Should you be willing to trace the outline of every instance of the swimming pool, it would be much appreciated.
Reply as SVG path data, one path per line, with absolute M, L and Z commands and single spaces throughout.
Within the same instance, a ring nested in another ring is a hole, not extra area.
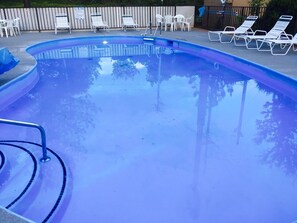
M 158 38 L 124 37 L 94 37 L 53 41 L 33 46 L 29 50 L 36 58 L 38 62 L 36 69 L 40 77 L 38 84 L 27 94 L 1 111 L 1 117 L 38 123 L 42 124 L 46 129 L 49 148 L 56 152 L 65 163 L 67 175 L 63 175 L 63 170 L 58 164 L 58 159 L 51 153 L 52 161 L 35 167 L 32 163 L 32 157 L 6 145 L 0 147 L 6 157 L 15 157 L 0 173 L 6 173 L 6 177 L 1 179 L 1 185 L 10 184 L 1 188 L 0 204 L 5 206 L 14 195 L 15 191 L 20 191 L 35 168 L 37 176 L 31 192 L 26 192 L 30 205 L 16 204 L 11 209 L 38 222 L 45 218 L 59 195 L 63 177 L 68 179 L 61 203 L 49 219 L 50 222 L 220 222 L 291 222 L 297 219 L 295 204 L 297 193 L 295 189 L 296 165 L 296 91 L 295 82 L 272 71 L 220 52 L 183 42 Z M 1 128 L 1 136 L 6 139 L 39 142 L 39 134 L 32 130 L 14 127 Z M 39 149 L 33 145 L 19 142 L 16 146 L 25 147 L 38 155 Z M 10 179 L 17 174 L 23 176 Z

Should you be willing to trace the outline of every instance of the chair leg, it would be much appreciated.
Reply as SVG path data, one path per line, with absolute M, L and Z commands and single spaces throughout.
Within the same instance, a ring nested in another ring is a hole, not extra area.
M 5 26 L 4 31 L 5 29 L 6 38 L 8 38 L 9 34 L 8 35 L 8 30 Z

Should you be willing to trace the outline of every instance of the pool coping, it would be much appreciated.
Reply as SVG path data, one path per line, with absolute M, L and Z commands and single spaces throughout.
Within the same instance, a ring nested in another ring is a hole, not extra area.
M 0 207 L 0 222 L 13 223 L 35 223 L 34 221 L 30 220 L 19 215 L 1 206 Z

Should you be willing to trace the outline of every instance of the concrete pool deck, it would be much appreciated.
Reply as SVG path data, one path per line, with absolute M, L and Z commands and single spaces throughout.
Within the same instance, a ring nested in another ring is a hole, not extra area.
M 260 52 L 256 50 L 248 50 L 244 47 L 236 47 L 233 43 L 229 44 L 224 44 L 217 42 L 209 42 L 207 34 L 207 30 L 199 29 L 194 29 L 189 32 L 183 32 L 179 31 L 173 32 L 161 32 L 161 37 L 159 31 L 155 37 L 159 37 L 174 39 L 190 42 L 231 54 L 277 71 L 296 80 L 297 78 L 297 72 L 296 53 L 292 49 L 286 56 L 272 56 L 270 52 Z M 41 42 L 58 39 L 91 36 L 138 36 L 144 33 L 144 30 L 136 31 L 129 30 L 125 32 L 121 30 L 100 31 L 96 33 L 92 32 L 89 30 L 79 31 L 75 30 L 70 34 L 66 31 L 59 31 L 56 36 L 53 31 L 48 31 L 39 33 L 37 32 L 24 32 L 19 36 L 0 39 L 0 47 L 7 47 L 13 55 L 20 59 L 19 63 L 15 68 L 10 71 L 0 75 L 0 85 L 3 85 L 16 77 L 32 69 L 35 64 L 35 59 L 26 52 L 27 47 Z

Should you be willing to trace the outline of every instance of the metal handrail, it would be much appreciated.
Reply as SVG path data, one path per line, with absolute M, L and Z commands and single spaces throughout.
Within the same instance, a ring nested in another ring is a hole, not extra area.
M 32 123 L 18 121 L 5 119 L 0 119 L 0 123 L 5 124 L 15 125 L 18 126 L 22 126 L 36 128 L 40 131 L 41 135 L 42 145 L 42 151 L 43 155 L 40 161 L 44 163 L 45 162 L 50 161 L 51 158 L 47 155 L 46 138 L 46 136 L 44 128 L 40 125 Z

